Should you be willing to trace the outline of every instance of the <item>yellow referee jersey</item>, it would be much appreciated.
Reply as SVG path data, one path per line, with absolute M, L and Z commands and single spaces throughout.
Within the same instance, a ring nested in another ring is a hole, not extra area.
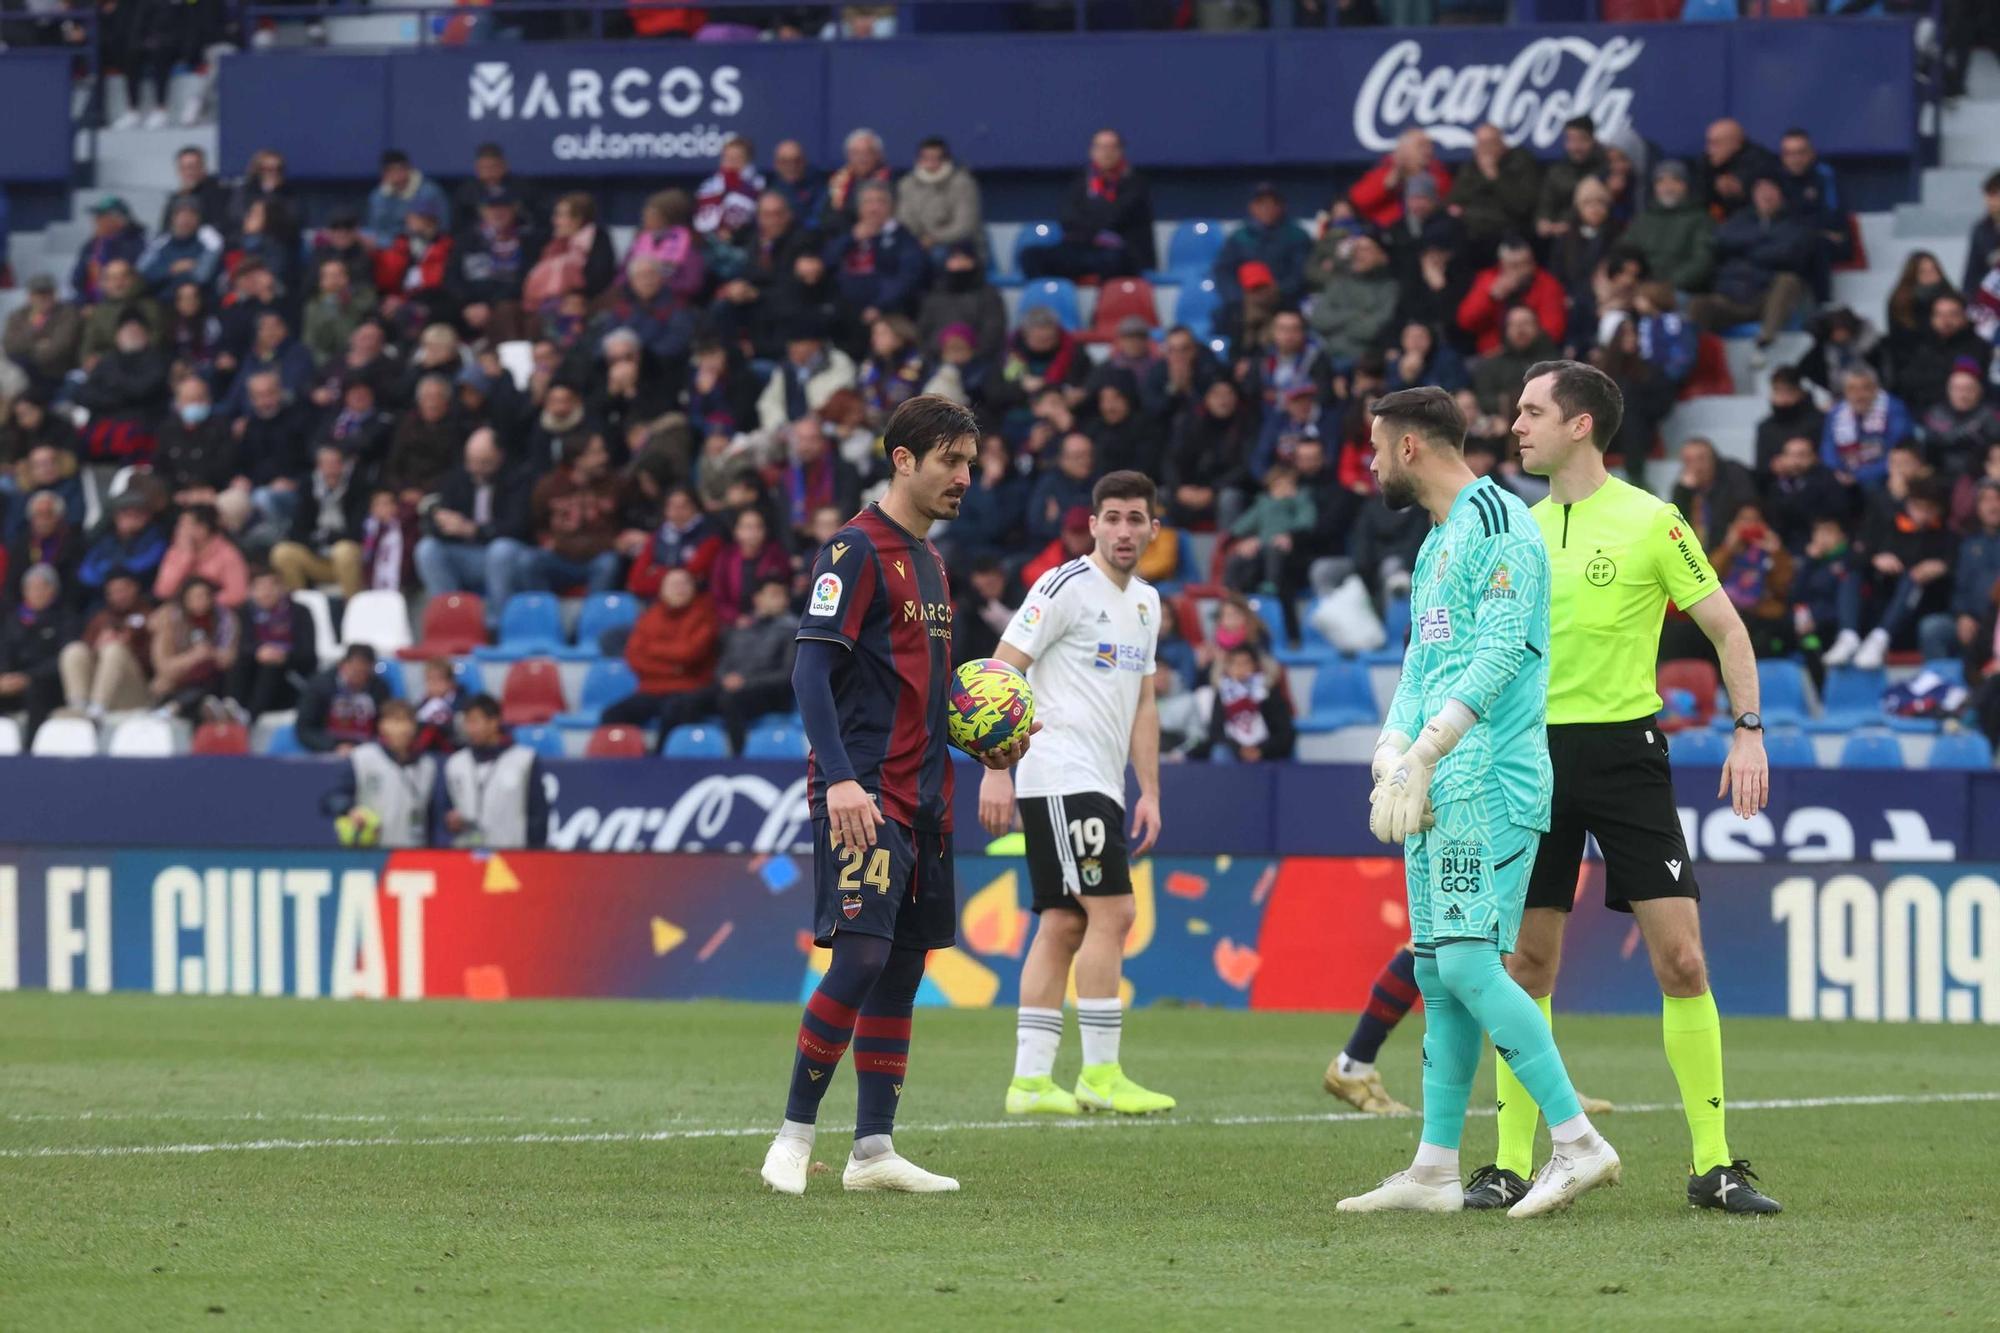
M 1589 497 L 1567 506 L 1545 499 L 1531 508 L 1550 552 L 1551 594 L 1548 725 L 1629 721 L 1652 716 L 1663 706 L 1656 685 L 1656 667 L 1665 607 L 1669 599 L 1685 611 L 1720 587 L 1695 530 L 1674 506 L 1614 476 Z

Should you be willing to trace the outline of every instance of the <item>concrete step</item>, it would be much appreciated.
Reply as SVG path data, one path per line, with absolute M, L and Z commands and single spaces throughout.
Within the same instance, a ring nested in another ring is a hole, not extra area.
M 1887 301 L 1897 281 L 1901 257 L 1885 257 L 1876 259 L 1870 270 L 1857 273 L 1842 273 L 1834 275 L 1833 296 L 1835 302 L 1847 306 L 1879 328 L 1885 316 Z M 1953 272 L 1947 264 L 1946 272 L 1948 276 Z
M 1984 181 L 1993 168 L 1953 166 L 1927 169 L 1922 173 L 1921 200 L 1925 206 L 1945 211 L 1960 209 L 1977 209 L 1981 207 Z
M 2000 99 L 2000 60 L 1991 52 L 1983 49 L 1975 52 L 1969 66 L 1967 91 L 1970 99 Z
M 2000 145 L 2000 130 L 1961 130 L 1947 129 L 1940 138 L 1940 162 L 1946 168 L 1982 169 L 1989 172 L 2000 166 L 2000 152 L 1996 152 L 1996 145 Z
M 1812 338 L 1804 332 L 1787 332 L 1779 335 L 1769 352 L 1765 364 L 1761 369 L 1753 368 L 1750 363 L 1755 349 L 1754 339 L 1725 339 L 1726 353 L 1738 395 L 1753 395 L 1761 400 L 1768 396 L 1770 373 L 1778 367 L 1796 364 L 1811 348 Z
M 174 127 L 158 130 L 103 130 L 98 136 L 97 163 L 99 182 L 109 188 L 171 190 L 178 188 L 174 157 L 183 146 L 201 147 L 213 164 L 217 151 L 217 131 L 213 125 L 190 127 Z
M 1692 399 L 1678 404 L 1661 426 L 1669 456 L 1675 456 L 1683 443 L 1691 437 L 1707 438 L 1722 456 L 1749 465 L 1754 462 L 1756 425 L 1769 411 L 1762 398 L 1745 394 Z
M 1893 214 L 1892 235 L 1897 238 L 1928 241 L 1964 237 L 1978 217 L 1977 208 L 1936 208 L 1920 203 L 1898 204 Z M 1875 242 L 1869 238 L 1868 243 L 1871 262 L 1877 249 Z

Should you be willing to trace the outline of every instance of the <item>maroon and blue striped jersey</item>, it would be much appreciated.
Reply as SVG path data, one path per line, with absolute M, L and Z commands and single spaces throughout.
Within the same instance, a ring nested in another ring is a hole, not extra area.
M 851 650 L 833 674 L 833 695 L 843 743 L 861 786 L 878 797 L 885 817 L 921 831 L 950 831 L 953 766 L 947 748 L 946 706 L 952 675 L 952 601 L 944 563 L 929 542 L 912 535 L 872 503 L 831 539 L 814 560 L 809 601 L 796 637 L 832 641 Z M 809 757 L 809 798 L 812 817 L 825 817 L 825 782 L 815 758 Z

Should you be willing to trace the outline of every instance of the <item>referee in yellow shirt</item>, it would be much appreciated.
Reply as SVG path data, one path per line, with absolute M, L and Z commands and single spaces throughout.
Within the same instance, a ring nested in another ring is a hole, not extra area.
M 1746 1162 L 1731 1155 L 1725 1137 L 1720 1023 L 1706 972 L 1697 907 L 1699 892 L 1676 806 L 1655 680 L 1664 609 L 1669 599 L 1699 625 L 1716 647 L 1735 720 L 1734 740 L 1718 788 L 1742 818 L 1754 816 L 1768 798 L 1768 769 L 1758 708 L 1758 676 L 1750 637 L 1705 556 L 1697 532 L 1672 505 L 1607 473 L 1603 456 L 1623 417 L 1622 395 L 1608 375 L 1586 364 L 1558 361 L 1536 364 L 1527 373 L 1514 429 L 1524 469 L 1549 480 L 1551 495 L 1532 509 L 1550 552 L 1552 597 L 1548 713 L 1553 780 L 1552 828 L 1541 839 L 1510 974 L 1548 1010 L 1587 835 L 1595 835 L 1606 863 L 1606 906 L 1635 915 L 1663 993 L 1663 1039 L 1692 1133 L 1689 1204 L 1736 1213 L 1777 1213 L 1779 1204 L 1755 1188 Z M 1503 1061 L 1498 1075 L 1499 1151 L 1496 1164 L 1476 1174 L 1466 1193 L 1466 1207 L 1508 1207 L 1527 1191 L 1538 1111 Z

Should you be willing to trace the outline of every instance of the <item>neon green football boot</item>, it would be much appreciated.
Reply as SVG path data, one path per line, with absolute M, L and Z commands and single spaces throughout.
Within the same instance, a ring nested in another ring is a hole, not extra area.
M 1177 1105 L 1175 1098 L 1145 1089 L 1126 1076 L 1118 1063 L 1084 1066 L 1075 1089 L 1076 1102 L 1086 1111 L 1108 1111 L 1128 1115 L 1142 1115 L 1170 1111 Z
M 1055 1084 L 1050 1076 L 1028 1078 L 1017 1077 L 1012 1080 L 1006 1096 L 1005 1111 L 1010 1115 L 1051 1116 L 1079 1116 L 1081 1109 L 1075 1097 Z

